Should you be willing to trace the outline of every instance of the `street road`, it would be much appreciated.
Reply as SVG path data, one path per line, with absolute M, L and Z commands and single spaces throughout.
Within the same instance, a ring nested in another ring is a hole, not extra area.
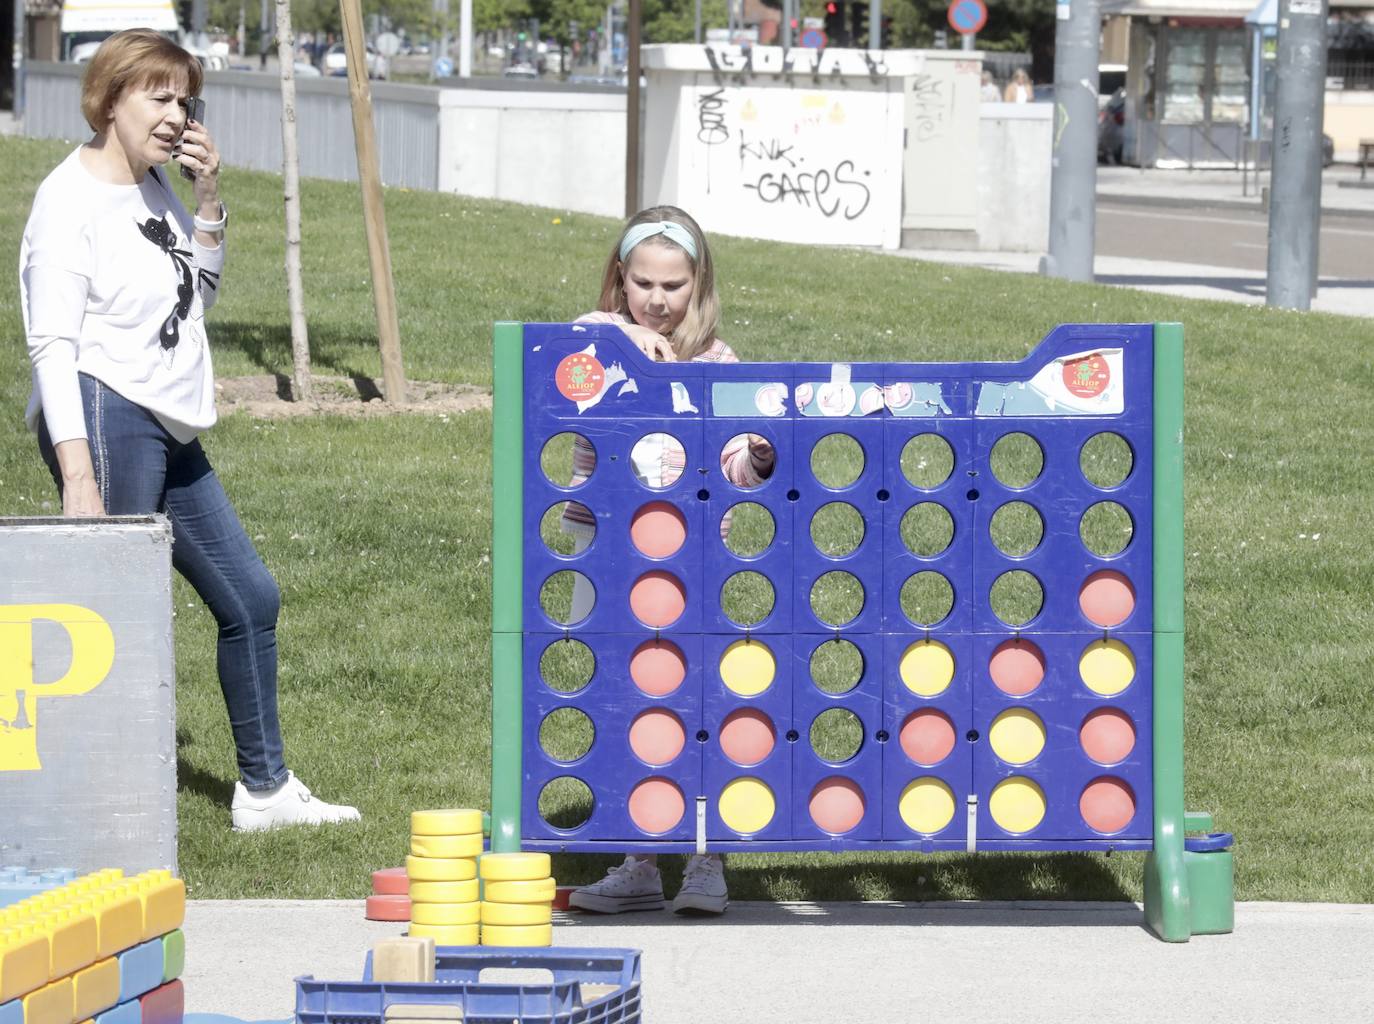
M 1228 207 L 1205 208 L 1139 205 L 1099 198 L 1096 209 L 1096 255 L 1118 256 L 1260 271 L 1266 270 L 1268 213 Z M 1374 217 L 1327 215 L 1322 218 L 1320 272 L 1325 277 L 1374 280 Z

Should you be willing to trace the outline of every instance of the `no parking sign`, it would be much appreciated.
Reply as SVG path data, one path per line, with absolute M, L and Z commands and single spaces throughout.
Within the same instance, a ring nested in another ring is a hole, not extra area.
M 948 22 L 955 31 L 963 35 L 975 35 L 986 25 L 988 14 L 987 8 L 983 0 L 955 0 L 949 7 L 947 16 Z

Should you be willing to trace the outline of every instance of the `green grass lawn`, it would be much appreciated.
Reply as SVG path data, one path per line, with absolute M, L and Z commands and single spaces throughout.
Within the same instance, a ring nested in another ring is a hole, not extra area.
M 724 314 L 722 336 L 748 360 L 1018 359 L 1058 322 L 1181 320 L 1187 336 L 1187 802 L 1235 833 L 1238 898 L 1374 902 L 1374 577 L 1364 520 L 1374 503 L 1374 322 L 1300 314 L 892 259 L 882 255 L 721 238 L 714 241 Z M 402 862 L 411 808 L 488 805 L 490 414 L 318 417 L 265 421 L 231 415 L 204 442 L 285 597 L 280 628 L 282 713 L 290 764 L 324 797 L 359 804 L 363 825 L 240 837 L 227 829 L 233 753 L 214 671 L 213 621 L 180 579 L 175 597 L 182 869 L 194 897 L 361 897 L 371 869 Z M 408 377 L 489 387 L 491 322 L 569 319 L 593 306 L 615 221 L 453 196 L 391 190 L 386 201 Z M 734 898 L 1139 898 L 1141 855 L 753 855 L 731 858 Z M 280 187 L 272 176 L 226 170 L 223 188 L 234 219 L 224 293 L 210 320 L 220 376 L 292 372 L 281 254 Z M 303 187 L 305 283 L 316 371 L 380 377 L 357 187 L 309 180 Z M 0 293 L 0 320 L 12 342 L 0 352 L 0 514 L 26 515 L 55 509 L 55 494 L 20 418 L 30 385 L 14 278 Z M 32 193 L 67 145 L 0 139 L 0 261 L 13 269 Z M 914 548 L 939 548 L 949 525 L 929 508 L 902 525 Z M 606 858 L 562 857 L 554 866 L 561 882 L 599 876 Z M 1041 524 L 1015 509 L 1001 527 L 1011 548 L 1031 543 Z M 732 544 L 757 545 L 766 526 L 743 511 Z M 826 544 L 853 544 L 841 509 L 827 528 Z M 1127 528 L 1107 511 L 1097 533 L 1108 545 Z M 849 722 L 820 740 L 845 745 Z

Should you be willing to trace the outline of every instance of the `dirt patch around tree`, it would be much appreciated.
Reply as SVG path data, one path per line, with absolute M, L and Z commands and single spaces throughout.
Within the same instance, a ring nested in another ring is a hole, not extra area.
M 216 401 L 221 416 L 243 411 L 256 418 L 274 419 L 324 414 L 363 417 L 409 414 L 452 414 L 491 408 L 491 393 L 478 387 L 435 382 L 408 381 L 405 403 L 384 402 L 381 382 L 372 378 L 313 375 L 313 392 L 310 402 L 293 400 L 291 379 L 283 375 L 262 375 L 220 378 L 216 382 Z

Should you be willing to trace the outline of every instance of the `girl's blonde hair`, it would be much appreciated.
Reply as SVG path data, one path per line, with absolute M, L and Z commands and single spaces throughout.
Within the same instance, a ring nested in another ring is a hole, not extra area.
M 680 225 L 691 234 L 697 251 L 696 257 L 661 233 L 646 239 L 639 245 L 655 244 L 677 249 L 686 255 L 693 270 L 693 292 L 684 319 L 668 337 L 679 360 L 688 361 L 709 349 L 715 339 L 719 324 L 719 301 L 715 290 L 713 263 L 705 237 L 696 221 L 683 210 L 672 206 L 657 206 L 643 210 L 630 219 L 613 246 L 605 269 L 598 310 L 622 315 L 631 320 L 623 284 L 623 269 L 620 257 L 621 243 L 631 228 L 645 222 L 667 221 Z
M 83 116 L 93 131 L 99 133 L 109 126 L 112 108 L 126 91 L 148 86 L 177 85 L 184 79 L 190 96 L 199 95 L 203 80 L 202 66 L 195 57 L 160 33 L 146 29 L 132 29 L 114 33 L 102 43 L 87 67 L 82 80 L 81 105 Z

